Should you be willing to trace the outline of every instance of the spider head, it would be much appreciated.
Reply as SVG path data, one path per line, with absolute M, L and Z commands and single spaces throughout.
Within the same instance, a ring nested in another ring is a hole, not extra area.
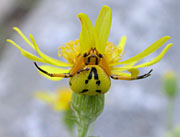
M 98 65 L 103 57 L 103 55 L 98 52 L 95 48 L 91 48 L 86 54 L 85 52 L 83 56 L 85 59 L 85 64 L 88 65 Z

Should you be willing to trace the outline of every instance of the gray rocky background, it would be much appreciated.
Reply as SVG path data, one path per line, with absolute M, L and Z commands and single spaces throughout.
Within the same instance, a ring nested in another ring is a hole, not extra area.
M 134 56 L 162 36 L 169 35 L 173 38 L 169 41 L 174 43 L 174 48 L 173 46 L 161 62 L 149 68 L 140 69 L 142 74 L 148 72 L 151 68 L 154 69 L 151 77 L 144 80 L 136 81 L 116 81 L 112 80 L 112 85 L 110 90 L 106 95 L 106 103 L 104 111 L 94 125 L 94 135 L 102 137 L 162 137 L 165 132 L 165 126 L 166 99 L 163 93 L 162 84 L 162 75 L 169 69 L 175 70 L 179 76 L 180 56 L 179 52 L 180 34 L 180 0 L 110 0 L 99 1 L 93 0 L 41 0 L 37 1 L 33 0 L 0 0 L 0 137 L 68 137 L 69 135 L 61 120 L 62 113 L 53 112 L 51 108 L 34 98 L 35 92 L 39 90 L 55 92 L 60 87 L 68 86 L 68 80 L 63 80 L 59 82 L 50 81 L 39 75 L 32 62 L 21 55 L 17 49 L 9 44 L 5 44 L 5 39 L 10 37 L 27 50 L 32 51 L 25 43 L 11 28 L 17 25 L 27 35 L 32 32 L 41 50 L 51 56 L 57 58 L 57 48 L 63 43 L 79 38 L 80 28 L 80 23 L 76 15 L 81 12 L 88 14 L 94 24 L 102 5 L 106 4 L 111 7 L 113 15 L 112 27 L 109 40 L 117 44 L 122 35 L 128 35 L 126 49 L 126 53 L 124 59 Z M 178 95 L 176 103 L 175 123 L 180 122 L 180 110 L 179 108 L 180 98 Z M 158 50 L 149 58 L 143 61 L 147 61 L 158 54 L 162 50 Z

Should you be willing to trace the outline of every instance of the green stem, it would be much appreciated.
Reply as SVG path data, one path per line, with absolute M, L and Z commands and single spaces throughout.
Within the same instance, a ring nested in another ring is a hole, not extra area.
M 174 98 L 169 98 L 168 100 L 167 113 L 166 127 L 168 131 L 171 131 L 173 129 L 174 121 Z
M 89 125 L 85 126 L 83 126 L 79 124 L 78 127 L 78 137 L 86 137 Z

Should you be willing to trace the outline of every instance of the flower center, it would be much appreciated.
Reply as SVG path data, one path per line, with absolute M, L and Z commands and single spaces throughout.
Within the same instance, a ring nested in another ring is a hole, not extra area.
M 123 55 L 123 50 L 117 47 L 112 43 L 108 41 L 106 44 L 106 46 L 105 53 L 102 55 L 94 48 L 90 49 L 89 52 L 84 54 L 85 60 L 85 64 L 88 65 L 98 65 L 102 56 L 105 56 L 106 56 L 108 64 L 112 64 L 120 61 Z M 77 39 L 77 40 L 66 43 L 61 47 L 58 48 L 58 54 L 59 56 L 63 56 L 70 64 L 74 64 L 76 63 L 76 59 L 77 57 L 80 53 L 80 46 L 79 39 Z

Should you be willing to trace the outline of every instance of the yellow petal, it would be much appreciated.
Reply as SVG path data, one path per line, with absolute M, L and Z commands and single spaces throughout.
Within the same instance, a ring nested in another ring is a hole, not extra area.
M 154 43 L 146 49 L 140 53 L 133 57 L 124 61 L 118 63 L 112 64 L 115 65 L 126 64 L 136 61 L 138 61 L 149 55 L 154 52 L 162 46 L 166 41 L 170 39 L 170 36 L 166 36 L 164 37 L 163 37 Z
M 59 91 L 59 94 L 57 95 L 58 97 L 56 101 L 54 106 L 54 110 L 56 110 L 59 111 L 57 110 L 66 111 L 70 109 L 70 103 L 72 95 L 72 91 L 68 89 L 66 89 Z
M 168 44 L 160 54 L 152 60 L 148 62 L 132 67 L 134 68 L 138 68 L 147 67 L 152 65 L 160 61 L 169 49 L 173 44 L 171 43 L 169 44 Z
M 121 76 L 130 77 L 132 75 L 129 73 L 121 72 L 117 70 L 113 70 L 112 73 L 113 75 L 117 75 Z
M 130 69 L 128 70 L 131 74 L 132 77 L 135 78 L 139 75 L 139 70 L 135 68 L 134 69 Z
M 137 77 L 139 74 L 139 70 L 137 69 L 132 69 L 129 71 L 130 73 L 121 72 L 117 70 L 113 70 L 112 73 L 114 75 L 122 76 L 132 78 L 137 78 Z
M 112 67 L 112 72 L 115 71 L 120 71 L 118 72 L 123 71 L 124 71 L 132 69 L 142 68 L 143 67 L 147 67 L 153 65 L 161 60 L 164 56 L 171 46 L 173 46 L 173 44 L 171 43 L 167 45 L 159 55 L 152 60 L 148 62 L 135 66 L 134 65 L 133 63 L 129 65 L 127 65 L 120 67 Z M 138 62 L 133 62 L 136 63 Z
M 53 109 L 56 111 L 66 111 L 70 109 L 70 104 L 72 93 L 73 92 L 69 89 L 65 88 L 64 89 L 60 89 L 57 93 L 48 92 L 44 92 L 40 91 L 35 94 L 36 98 L 37 98 L 42 101 L 51 105 L 52 105 Z
M 42 56 L 42 60 L 43 59 L 48 63 L 55 66 L 66 67 L 68 67 L 73 66 L 71 64 L 63 62 L 48 56 L 41 52 L 38 47 L 32 35 L 33 34 L 30 34 L 30 38 L 35 48 L 35 49 L 40 56 L 41 58 Z
M 33 49 L 35 49 L 34 46 L 28 39 L 21 31 L 19 28 L 15 27 L 12 28 L 26 41 Z
M 96 45 L 97 50 L 102 54 L 104 53 L 106 47 L 106 43 L 108 39 L 110 31 L 112 18 L 112 13 L 110 7 L 106 6 L 103 6 L 96 21 L 94 29 Z
M 112 73 L 113 75 L 117 75 L 127 77 L 137 78 L 139 74 L 139 70 L 137 69 L 132 69 L 128 70 L 130 73 L 121 72 L 117 70 L 113 70 Z
M 123 72 L 121 71 L 126 71 L 132 68 L 133 67 L 113 67 L 111 70 L 112 74 L 114 71 Z
M 38 91 L 40 92 L 36 92 L 35 97 L 40 100 L 46 103 L 53 104 L 54 103 L 54 99 L 55 101 L 57 97 L 56 98 L 56 94 L 49 92 L 44 92 Z
M 123 65 L 125 66 L 116 67 L 112 67 L 111 70 L 114 71 L 120 71 L 118 72 L 129 70 L 133 68 L 133 66 L 138 62 L 136 61 L 134 62 L 133 62 L 129 64 Z
M 9 39 L 5 40 L 10 43 L 20 50 L 21 54 L 31 60 L 39 62 L 46 63 L 44 60 L 34 55 L 23 49 L 13 41 Z
M 54 73 L 58 74 L 65 73 L 69 73 L 70 69 L 64 69 L 50 66 L 44 65 L 43 65 L 39 67 L 49 73 Z M 48 80 L 58 81 L 64 78 L 62 77 L 51 77 L 46 74 L 42 73 L 44 72 L 39 71 L 40 74 L 46 78 L 50 79 Z
M 120 41 L 118 45 L 118 47 L 120 50 L 124 50 L 125 45 L 126 43 L 127 37 L 126 36 L 122 36 Z
M 94 37 L 93 30 L 93 26 L 90 19 L 89 18 L 86 14 L 82 13 L 81 13 L 79 14 L 78 15 L 79 20 L 80 18 L 81 26 L 80 41 L 81 54 L 82 53 L 88 52 L 91 48 L 93 48 L 95 46 Z

